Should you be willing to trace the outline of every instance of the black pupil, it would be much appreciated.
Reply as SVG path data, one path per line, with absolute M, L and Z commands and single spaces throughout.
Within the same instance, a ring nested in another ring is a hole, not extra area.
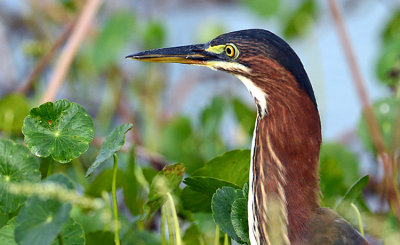
M 232 49 L 231 47 L 227 47 L 227 50 L 226 51 L 229 56 L 232 55 L 233 50 Z

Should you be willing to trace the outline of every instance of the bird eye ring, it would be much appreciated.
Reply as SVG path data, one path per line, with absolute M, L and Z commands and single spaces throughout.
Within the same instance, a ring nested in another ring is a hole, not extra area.
M 225 47 L 225 52 L 228 57 L 233 58 L 237 58 L 239 52 L 238 51 L 236 47 L 232 44 L 227 44 Z

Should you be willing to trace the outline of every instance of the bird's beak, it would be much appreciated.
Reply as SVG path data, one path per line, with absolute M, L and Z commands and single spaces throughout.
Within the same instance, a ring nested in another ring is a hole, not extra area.
M 198 44 L 196 45 L 192 45 L 176 47 L 157 49 L 149 50 L 126 56 L 126 58 L 141 61 L 149 62 L 172 63 L 179 63 L 197 65 L 207 65 L 207 62 L 217 59 L 216 54 L 205 49 L 209 46 L 205 44 Z

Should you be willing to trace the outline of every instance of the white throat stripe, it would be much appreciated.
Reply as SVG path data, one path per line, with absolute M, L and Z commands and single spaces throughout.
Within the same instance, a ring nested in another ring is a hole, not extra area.
M 261 112 L 260 112 L 264 117 L 267 111 L 267 99 L 266 95 L 263 90 L 258 87 L 249 79 L 243 76 L 239 75 L 235 75 L 247 88 L 256 101 L 256 102 L 260 107 Z

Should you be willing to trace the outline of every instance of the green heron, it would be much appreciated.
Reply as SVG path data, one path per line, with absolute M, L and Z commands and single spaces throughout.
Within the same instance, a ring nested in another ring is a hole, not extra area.
M 321 139 L 320 119 L 316 101 L 310 81 L 299 58 L 290 46 L 282 39 L 269 31 L 258 29 L 251 29 L 222 34 L 209 43 L 151 50 L 146 51 L 127 56 L 128 58 L 140 61 L 178 63 L 204 66 L 230 73 L 240 79 L 254 98 L 257 109 L 257 114 L 253 137 L 249 180 L 248 213 L 249 236 L 251 244 L 365 244 L 369 243 L 347 222 L 330 209 L 320 207 L 319 202 L 318 168 Z

